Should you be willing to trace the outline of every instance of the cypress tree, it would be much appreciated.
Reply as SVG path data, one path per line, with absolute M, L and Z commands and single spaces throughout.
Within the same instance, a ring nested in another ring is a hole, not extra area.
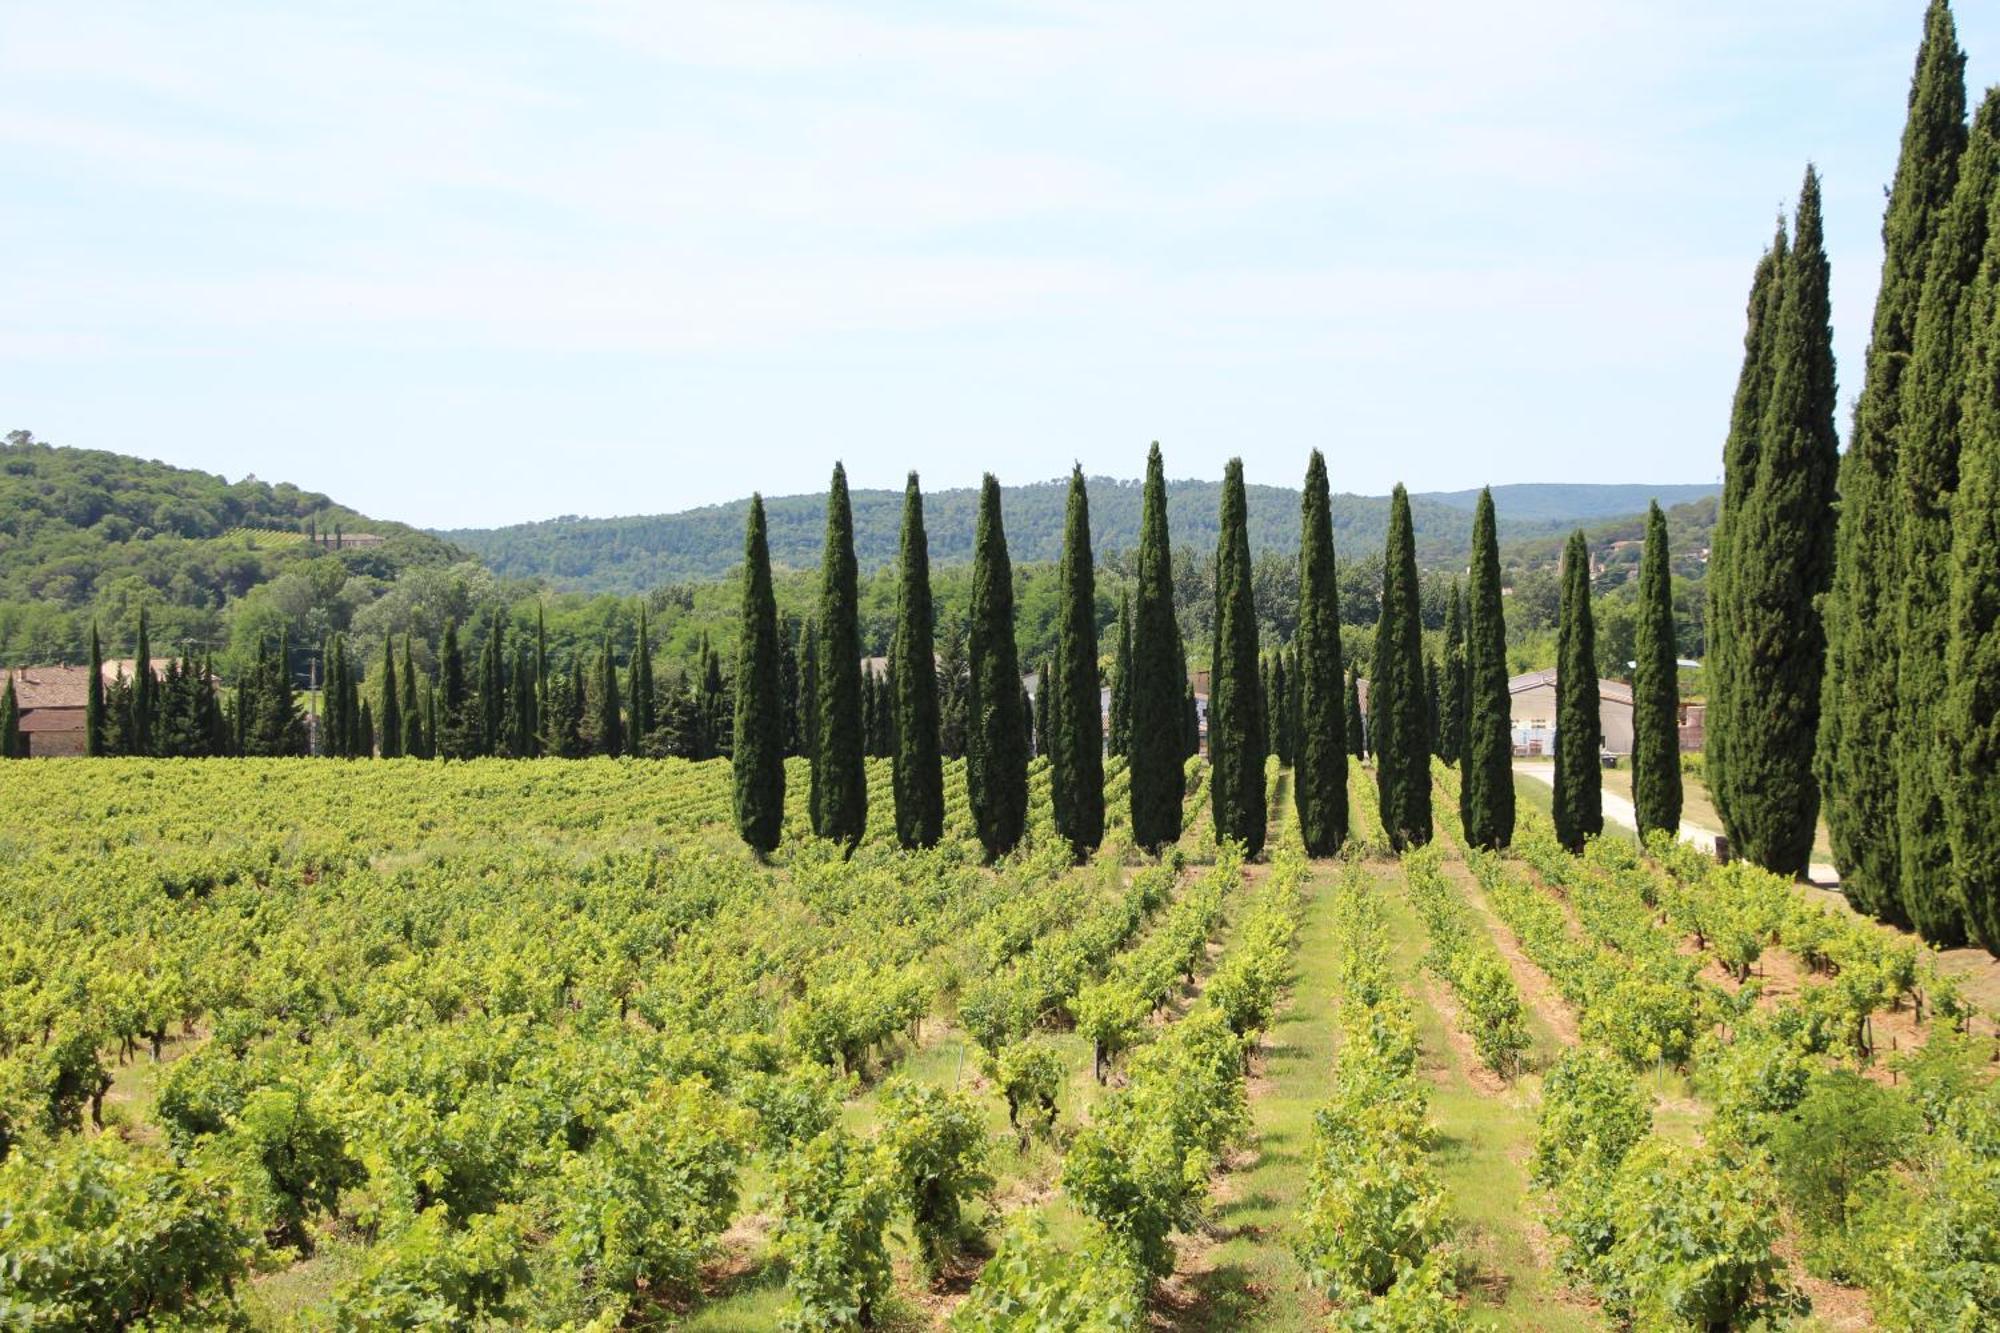
M 419 698 L 416 672 L 413 659 L 412 635 L 406 633 L 402 666 L 401 701 L 400 707 L 403 733 L 401 747 L 404 754 L 410 757 L 421 758 L 432 758 L 426 739 Z
M 1104 828 L 1104 723 L 1099 680 L 1099 650 L 1095 577 L 1087 489 L 1081 465 L 1074 465 L 1071 477 L 1059 570 L 1057 643 L 1052 678 L 1045 678 L 1042 689 L 1049 694 L 1048 722 L 1052 796 L 1056 829 L 1080 860 L 1102 843 Z
M 1185 700 L 1189 688 L 1173 600 L 1173 574 L 1162 456 L 1156 441 L 1149 454 L 1143 500 L 1137 583 L 1127 667 L 1127 741 L 1130 758 L 1132 828 L 1135 844 L 1151 852 L 1179 839 L 1185 789 Z
M 1259 647 L 1241 459 L 1233 458 L 1226 465 L 1220 505 L 1220 527 L 1216 560 L 1216 608 L 1208 718 L 1213 823 L 1218 838 L 1238 841 L 1252 859 L 1262 852 L 1268 820 L 1265 783 L 1267 736 L 1259 674 Z
M 1348 741 L 1348 752 L 1356 759 L 1367 758 L 1366 741 L 1366 721 L 1361 708 L 1359 694 L 1359 669 L 1348 672 L 1345 708 L 1345 728 Z
M 1024 832 L 1027 808 L 1027 720 L 1022 713 L 1022 686 L 1014 635 L 1013 579 L 1002 521 L 1000 486 L 991 473 L 984 476 L 975 539 L 968 644 L 971 672 L 968 749 L 966 775 L 975 829 L 989 861 L 1012 850 Z
M 142 756 L 154 754 L 155 723 L 158 707 L 158 685 L 151 664 L 148 610 L 143 605 L 139 611 L 136 640 L 131 715 L 127 733 L 129 753 Z
M 1129 591 L 1121 592 L 1112 675 L 1112 687 L 1107 745 L 1110 754 L 1123 755 L 1129 752 L 1130 666 L 1132 646 L 1131 597 Z
M 1282 765 L 1289 768 L 1295 764 L 1297 731 L 1296 706 L 1298 691 L 1296 650 L 1280 648 L 1274 670 L 1277 682 L 1271 706 L 1277 711 L 1280 719 L 1278 742 L 1275 751 Z
M 97 625 L 93 620 L 90 640 L 89 663 L 89 676 L 87 681 L 85 750 L 87 756 L 103 756 L 106 752 L 106 734 L 104 712 L 103 664 L 100 639 Z
M 1483 489 L 1475 510 L 1465 623 L 1466 717 L 1461 786 L 1461 814 L 1468 844 L 1491 850 L 1505 847 L 1511 840 L 1515 819 L 1515 794 L 1513 785 L 1511 708 L 1507 674 L 1506 641 L 1494 507 L 1489 487 Z
M 629 710 L 634 754 L 640 753 L 645 740 L 655 730 L 653 667 L 646 605 L 642 598 L 639 609 L 635 653 L 630 669 L 631 682 Z
M 536 750 L 538 721 L 537 716 L 537 693 L 530 650 L 526 644 L 516 644 L 513 672 L 508 696 L 510 702 L 509 751 L 515 758 L 534 758 Z
M 784 799 L 783 734 L 778 625 L 761 494 L 753 494 L 746 525 L 744 581 L 737 664 L 732 772 L 737 829 L 746 844 L 761 857 L 776 849 L 782 832 Z
M 1826 705 L 1821 712 L 1816 764 L 1842 887 L 1854 906 L 1896 919 L 1908 916 L 1899 903 L 1884 913 L 1885 899 L 1901 899 L 1904 862 L 1920 884 L 1941 878 L 1948 858 L 1941 809 L 1929 772 L 1933 753 L 1923 734 L 1907 745 L 1901 738 L 1912 725 L 1925 733 L 1933 692 L 1913 699 L 1907 686 L 1898 689 L 1899 655 L 1914 633 L 1928 659 L 1914 674 L 1920 689 L 1942 689 L 1944 631 L 1928 631 L 1947 601 L 1948 495 L 1927 488 L 1936 478 L 1923 475 L 1914 495 L 1905 454 L 1911 407 L 1922 413 L 1924 398 L 1951 399 L 1950 414 L 1956 417 L 1956 390 L 1912 383 L 1921 302 L 1934 299 L 1926 277 L 1966 144 L 1964 68 L 1948 3 L 1932 0 L 1913 75 L 1899 161 L 1883 224 L 1884 264 L 1852 439 L 1838 466 L 1839 509 L 1832 589 L 1826 600 Z M 1910 626 L 1897 614 L 1898 590 L 1907 579 L 1917 584 Z M 1901 849 L 1904 828 L 1916 828 L 1920 846 Z M 1930 532 L 1913 537 L 1901 531 L 1907 517 Z M 1959 281 L 1938 295 L 1955 307 Z M 1903 791 L 1911 772 L 1923 775 L 1916 791 Z
M 801 714 L 802 738 L 808 773 L 808 825 L 815 830 L 821 825 L 818 736 L 818 676 L 817 659 L 819 634 L 816 620 L 808 618 L 802 625 L 800 651 L 799 697 L 798 706 Z
M 1563 554 L 1559 616 L 1553 816 L 1558 840 L 1573 852 L 1581 851 L 1586 839 L 1603 833 L 1601 761 L 1602 739 L 1593 618 L 1590 597 L 1590 553 L 1582 530 L 1573 531 Z
M 1960 480 L 1964 395 L 1977 399 L 1982 388 L 1975 371 L 1977 337 L 1992 313 L 1979 307 L 1983 256 L 1987 253 L 1990 211 L 2000 170 L 2000 88 L 1989 93 L 1977 114 L 1952 200 L 1945 211 L 1926 275 L 1912 358 L 1903 378 L 1903 430 L 1895 490 L 1902 581 L 1894 610 L 1899 649 L 1894 697 L 1897 878 L 1904 915 L 1926 940 L 1947 947 L 1965 942 L 1969 925 L 1952 852 L 1947 811 L 1948 751 L 1961 740 L 1943 726 L 1948 711 L 1937 702 L 1949 694 L 1954 499 Z M 1833 697 L 1827 711 L 1839 710 L 1843 700 Z
M 1427 702 L 1424 690 L 1419 591 L 1414 549 L 1414 533 L 1406 489 L 1399 483 L 1393 492 L 1385 551 L 1382 615 L 1377 628 L 1369 701 L 1380 808 L 1393 849 L 1427 844 L 1432 834 L 1431 819 Z
M 1717 724 L 1738 693 L 1739 607 L 1734 592 L 1734 530 L 1750 521 L 1745 507 L 1756 476 L 1762 415 L 1771 387 L 1772 351 L 1790 244 L 1782 217 L 1772 244 L 1757 265 L 1748 300 L 1744 354 L 1724 448 L 1724 484 L 1711 541 L 1711 557 L 1706 581 L 1708 650 L 1704 671 L 1708 695 L 1704 764 L 1706 782 L 1719 809 L 1731 804 L 1736 780 L 1730 761 L 1733 740 L 1729 727 Z
M 1937 720 L 1942 791 L 1958 901 L 1970 933 L 1988 950 L 2000 955 L 2000 225 L 1988 229 L 1982 263 L 1965 304 L 1964 417 L 1951 517 L 1953 531 L 1948 612 L 1947 689 Z M 1990 93 L 1975 129 L 1974 145 L 1985 136 L 1994 98 Z M 1974 169 L 1969 152 L 1966 175 Z
M 336 635 L 322 644 L 321 657 L 325 665 L 325 674 L 322 684 L 319 746 L 322 754 L 332 758 L 346 758 L 349 729 L 344 714 L 347 699 L 345 651 L 341 636 Z
M 1426 704 L 1425 723 L 1426 757 L 1440 754 L 1439 718 L 1442 705 L 1439 666 L 1435 653 L 1426 647 L 1423 656 L 1424 695 Z
M 0 758 L 19 758 L 22 752 L 18 703 L 13 674 L 9 672 L 6 678 L 4 690 L 0 690 Z
M 351 751 L 352 757 L 363 758 L 375 758 L 375 734 L 370 703 L 364 699 L 360 701 L 354 713 L 356 720 L 356 731 L 355 742 Z
M 1201 714 L 1191 680 L 1185 687 L 1182 714 L 1182 736 L 1183 742 L 1181 756 L 1184 760 L 1201 754 Z
M 1465 641 L 1461 588 L 1455 579 L 1448 599 L 1444 631 L 1443 663 L 1439 700 L 1438 727 L 1439 736 L 1438 753 L 1447 764 L 1456 765 L 1459 761 L 1464 749 L 1466 676 L 1464 659 Z
M 458 621 L 444 621 L 444 644 L 438 648 L 438 705 L 430 718 L 438 759 L 466 759 L 470 753 L 466 740 L 466 661 L 458 650 Z
M 1742 501 L 1742 525 L 1732 524 L 1728 537 L 1731 677 L 1714 726 L 1728 736 L 1729 785 L 1719 809 L 1733 841 L 1747 859 L 1777 873 L 1802 874 L 1809 859 L 1820 797 L 1813 765 L 1825 664 L 1825 635 L 1818 605 L 1831 576 L 1834 478 L 1838 460 L 1827 263 L 1823 247 L 1819 180 L 1815 169 L 1807 168 L 1771 341 L 1771 381 L 1756 444 L 1757 471 Z
M 510 659 L 506 632 L 507 621 L 504 610 L 495 609 L 488 644 L 490 648 L 490 702 L 482 692 L 484 714 L 489 728 L 485 753 L 493 756 L 505 752 L 510 717 L 509 670 Z
M 1656 501 L 1650 506 L 1639 580 L 1639 617 L 1635 640 L 1632 781 L 1636 823 L 1641 836 L 1655 829 L 1676 835 L 1680 822 L 1683 796 L 1679 758 L 1678 657 L 1666 520 Z
M 549 690 L 550 684 L 545 617 L 542 605 L 538 601 L 534 670 L 534 753 L 539 754 L 543 752 L 542 735 L 546 728 L 549 706 Z
M 381 710 L 380 717 L 381 755 L 384 759 L 401 757 L 403 753 L 403 729 L 392 637 L 385 635 L 383 662 L 381 674 Z
M 1359 724 L 1356 691 L 1351 679 L 1343 691 L 1342 653 L 1336 560 L 1331 524 L 1329 484 L 1323 455 L 1315 448 L 1308 463 L 1301 508 L 1299 605 L 1295 638 L 1298 719 L 1293 787 L 1301 834 L 1308 856 L 1322 857 L 1336 854 L 1348 834 L 1347 752 Z
M 1045 657 L 1035 669 L 1036 687 L 1029 701 L 1033 719 L 1033 735 L 1032 752 L 1035 757 L 1050 757 L 1050 686 L 1053 676 L 1051 659 Z
M 596 730 L 597 749 L 600 754 L 615 757 L 624 753 L 624 727 L 617 670 L 608 633 L 599 654 Z
M 844 467 L 836 462 L 831 481 L 822 564 L 819 628 L 817 715 L 818 743 L 814 798 L 815 834 L 850 849 L 859 843 L 865 828 L 867 798 L 861 710 L 861 676 L 856 563 L 853 546 L 851 510 Z
M 892 778 L 898 842 L 908 849 L 934 846 L 943 835 L 944 803 L 935 629 L 923 501 L 918 474 L 913 471 L 907 477 L 902 520 L 896 630 L 889 649 L 895 714 Z

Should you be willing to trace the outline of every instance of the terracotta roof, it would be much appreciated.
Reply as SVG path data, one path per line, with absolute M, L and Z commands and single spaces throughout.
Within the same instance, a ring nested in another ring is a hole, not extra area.
M 0 680 L 13 678 L 18 706 L 24 712 L 35 709 L 83 708 L 87 705 L 89 672 L 88 665 L 8 668 L 0 672 Z M 102 662 L 103 678 L 108 685 L 122 674 L 129 679 L 134 675 L 134 659 L 114 659 Z M 152 664 L 155 675 L 164 675 L 172 660 L 168 658 L 153 658 Z

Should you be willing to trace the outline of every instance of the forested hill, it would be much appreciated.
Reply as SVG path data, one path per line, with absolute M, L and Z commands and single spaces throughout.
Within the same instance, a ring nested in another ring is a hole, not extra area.
M 309 561 L 324 559 L 324 580 L 394 580 L 407 568 L 467 558 L 448 543 L 403 524 L 371 519 L 320 494 L 247 477 L 239 481 L 110 452 L 53 447 L 17 430 L 0 442 L 0 655 L 11 661 L 78 661 L 94 618 L 116 646 L 141 602 L 153 608 L 157 645 L 219 647 L 225 636 L 224 610 L 246 593 Z
M 739 563 L 747 500 L 671 514 L 598 519 L 567 517 L 501 528 L 448 530 L 438 535 L 475 554 L 502 577 L 542 577 L 554 588 L 631 594 L 671 582 L 718 577 Z M 1642 512 L 1651 497 L 1669 506 L 1716 494 L 1711 485 L 1524 484 L 1494 487 L 1502 541 L 1540 538 Z M 1067 481 L 1055 480 L 1004 489 L 1004 514 L 1011 555 L 1017 563 L 1054 560 L 1060 549 Z M 1419 562 L 1430 568 L 1464 563 L 1474 491 L 1413 495 Z M 824 495 L 813 494 L 766 499 L 772 561 L 795 569 L 817 566 L 823 537 Z M 1140 523 L 1140 483 L 1095 477 L 1089 482 L 1093 538 L 1099 553 L 1136 547 Z M 887 565 L 897 551 L 902 492 L 857 489 L 852 492 L 856 556 L 863 570 Z M 932 560 L 943 565 L 970 560 L 978 491 L 970 488 L 927 493 L 926 517 Z M 1169 483 L 1169 519 L 1175 546 L 1214 546 L 1221 482 L 1185 480 Z M 1294 488 L 1255 486 L 1246 488 L 1252 549 L 1295 549 L 1301 496 Z M 1336 541 L 1344 557 L 1380 552 L 1387 522 L 1388 498 L 1341 494 L 1332 500 Z

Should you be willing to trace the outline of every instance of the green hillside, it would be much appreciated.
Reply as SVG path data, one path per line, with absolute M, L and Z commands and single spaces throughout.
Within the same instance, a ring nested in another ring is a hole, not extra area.
M 405 525 L 371 519 L 316 493 L 248 477 L 232 483 L 218 476 L 109 452 L 53 447 L 17 430 L 0 443 L 0 660 L 11 662 L 79 661 L 86 652 L 90 621 L 97 618 L 114 648 L 141 603 L 153 608 L 156 644 L 164 648 L 220 648 L 226 639 L 228 607 L 289 571 L 323 561 L 318 583 L 393 582 L 406 569 L 464 559 L 450 544 Z
M 440 536 L 478 555 L 497 575 L 540 578 L 560 589 L 633 593 L 666 583 L 722 576 L 738 561 L 747 500 L 668 514 L 598 519 L 567 517 L 500 528 L 443 531 Z M 1642 513 L 1653 494 L 1666 505 L 1715 493 L 1710 486 L 1521 485 L 1495 487 L 1503 542 L 1557 537 L 1573 526 Z M 1005 488 L 1004 501 L 1009 546 L 1017 562 L 1053 561 L 1059 550 L 1066 482 L 1050 481 Z M 779 566 L 816 567 L 824 528 L 824 496 L 810 493 L 765 500 L 772 557 Z M 1429 568 L 1462 565 L 1469 540 L 1469 503 L 1453 493 L 1412 497 L 1419 562 Z M 1129 550 L 1137 545 L 1140 510 L 1139 483 L 1099 477 L 1089 481 L 1093 538 L 1100 554 Z M 977 491 L 959 488 L 926 495 L 926 517 L 933 562 L 948 564 L 970 560 Z M 886 565 L 896 552 L 901 491 L 853 490 L 856 558 L 864 570 Z M 1220 482 L 1185 480 L 1169 483 L 1169 517 L 1175 544 L 1209 551 L 1215 544 Z M 1300 496 L 1294 488 L 1255 486 L 1246 488 L 1252 549 L 1285 551 L 1296 547 Z M 1343 559 L 1380 553 L 1386 527 L 1388 499 L 1342 493 L 1332 499 L 1336 541 Z

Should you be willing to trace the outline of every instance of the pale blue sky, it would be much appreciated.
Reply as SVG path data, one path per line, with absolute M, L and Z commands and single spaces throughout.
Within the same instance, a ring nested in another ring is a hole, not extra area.
M 1079 458 L 1092 473 L 1137 475 L 1148 439 L 1161 439 L 1172 475 L 1213 475 L 1240 453 L 1251 480 L 1296 485 L 1310 446 L 1325 448 L 1337 489 L 1456 488 L 1488 481 L 1701 481 L 1715 478 L 1751 267 L 1810 156 L 1825 172 L 1845 431 L 1879 269 L 1879 230 L 1923 8 L 1919 0 L 1571 0 L 1518 4 L 810 4 L 773 0 L 510 3 L 0 3 L 0 301 L 0 429 L 322 489 L 366 511 L 431 526 L 672 510 L 742 495 L 817 489 L 839 455 L 856 485 L 895 485 L 912 465 L 934 486 L 1053 477 Z M 2000 4 L 1959 6 L 1974 92 L 2000 74 Z

